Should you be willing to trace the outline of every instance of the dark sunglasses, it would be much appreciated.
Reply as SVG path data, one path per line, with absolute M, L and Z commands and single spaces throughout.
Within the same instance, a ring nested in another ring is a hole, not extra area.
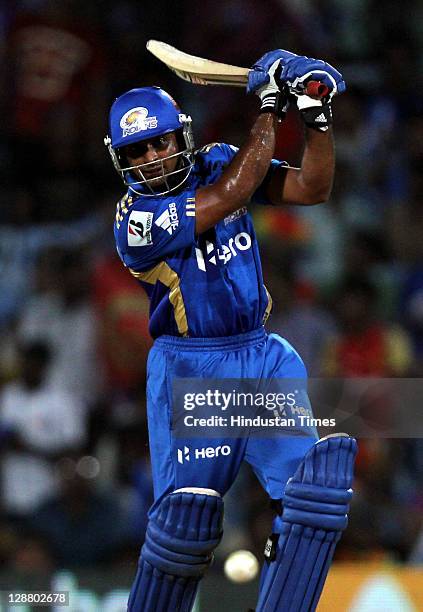
M 166 149 L 169 145 L 171 141 L 171 134 L 166 134 L 150 139 L 146 139 L 138 142 L 132 143 L 120 149 L 119 152 L 123 154 L 128 157 L 135 159 L 144 156 L 147 152 L 150 144 L 156 151 L 162 151 Z

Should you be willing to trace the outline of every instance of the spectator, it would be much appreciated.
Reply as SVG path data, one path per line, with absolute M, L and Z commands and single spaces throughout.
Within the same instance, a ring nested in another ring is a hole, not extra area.
M 97 328 L 97 321 L 94 310 L 90 302 L 90 269 L 84 252 L 71 249 L 50 249 L 42 254 L 39 260 L 38 271 L 38 292 L 33 295 L 23 310 L 18 327 L 18 337 L 22 339 L 40 340 L 49 344 L 54 352 L 54 359 L 50 362 L 47 373 L 49 383 L 67 390 L 78 396 L 87 406 L 95 400 L 102 387 L 102 373 L 98 363 L 96 350 Z
M 92 293 L 98 325 L 98 358 L 105 371 L 105 384 L 109 396 L 130 398 L 140 388 L 144 388 L 147 356 L 152 341 L 148 331 L 148 318 L 149 306 L 148 299 L 140 287 L 126 272 L 114 254 L 105 253 L 97 260 L 92 280 Z
M 51 352 L 46 344 L 39 342 L 32 342 L 19 347 L 20 369 L 18 378 L 5 385 L 0 394 L 0 429 L 3 439 L 1 458 L 1 480 L 3 509 L 9 515 L 22 519 L 29 515 L 37 506 L 56 491 L 57 485 L 55 470 L 55 463 L 58 457 L 67 452 L 74 452 L 83 446 L 86 434 L 84 413 L 78 399 L 68 391 L 49 385 L 46 379 L 47 370 L 51 359 Z
M 82 203 L 88 196 L 88 185 L 83 183 L 78 169 L 89 161 L 91 171 L 98 166 L 98 155 L 93 143 L 100 139 L 102 130 L 101 117 L 106 105 L 105 52 L 94 23 L 88 21 L 75 0 L 66 0 L 59 3 L 41 2 L 37 11 L 20 10 L 11 25 L 7 49 L 7 75 L 9 95 L 7 111 L 11 141 L 12 169 L 20 184 L 25 184 L 35 196 L 32 221 L 69 218 L 81 212 Z M 67 205 L 59 205 L 65 200 Z
M 324 364 L 323 368 L 326 375 L 344 377 L 363 376 L 376 376 L 385 377 L 406 375 L 411 365 L 413 356 L 411 344 L 407 334 L 400 326 L 386 323 L 375 316 L 375 309 L 377 301 L 377 293 L 375 287 L 364 277 L 351 277 L 344 282 L 340 288 L 335 299 L 335 308 L 339 325 L 339 333 L 327 341 L 324 351 L 323 360 Z
M 321 357 L 326 338 L 335 332 L 335 322 L 331 314 L 319 306 L 315 288 L 309 283 L 301 283 L 291 272 L 285 271 L 282 275 L 279 270 L 274 270 L 271 275 L 269 266 L 266 271 L 269 279 L 269 289 L 274 301 L 274 314 L 271 320 L 271 329 L 286 338 L 302 356 L 308 372 L 309 376 L 319 376 L 321 372 Z
M 111 561 L 127 540 L 129 527 L 128 518 L 120 505 L 119 496 L 110 491 L 97 491 L 92 480 L 81 474 L 81 470 L 77 469 L 79 464 L 71 460 L 67 460 L 60 463 L 60 486 L 55 496 L 40 506 L 33 514 L 29 523 L 35 531 L 44 537 L 57 560 L 59 567 L 68 568 L 93 566 L 98 563 Z

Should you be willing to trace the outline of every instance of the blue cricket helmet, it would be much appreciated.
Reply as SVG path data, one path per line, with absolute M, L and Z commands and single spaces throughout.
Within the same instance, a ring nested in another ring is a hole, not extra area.
M 115 149 L 145 138 L 151 138 L 183 128 L 183 124 L 180 118 L 181 110 L 171 96 L 158 87 L 133 88 L 116 99 L 111 108 L 109 120 L 112 145 Z
M 109 116 L 109 135 L 104 140 L 111 156 L 114 166 L 126 185 L 141 195 L 163 195 L 178 188 L 187 179 L 193 164 L 193 157 L 194 145 L 191 127 L 191 117 L 184 114 L 171 96 L 161 88 L 154 86 L 132 89 L 117 98 L 112 105 Z M 146 139 L 152 139 L 170 132 L 177 132 L 180 150 L 174 156 L 179 158 L 178 168 L 171 173 L 167 173 L 161 162 L 163 176 L 166 187 L 160 188 L 142 174 L 142 169 L 148 169 L 148 163 L 137 166 L 129 166 L 119 150 L 127 145 Z M 141 185 L 141 191 L 136 191 L 135 185 Z M 137 176 L 140 180 L 133 179 L 135 172 Z

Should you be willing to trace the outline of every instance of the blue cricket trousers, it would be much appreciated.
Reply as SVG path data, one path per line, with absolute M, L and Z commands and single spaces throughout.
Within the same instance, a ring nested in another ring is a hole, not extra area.
M 271 499 L 281 499 L 287 479 L 293 474 L 309 448 L 314 444 L 318 437 L 315 429 L 305 427 L 302 435 L 265 438 L 252 436 L 239 438 L 196 438 L 182 441 L 175 436 L 172 427 L 172 384 L 176 378 L 196 378 L 223 379 L 227 378 L 252 379 L 306 379 L 307 375 L 305 367 L 299 355 L 287 341 L 275 334 L 267 334 L 263 327 L 251 332 L 224 338 L 182 338 L 170 336 L 162 336 L 156 340 L 149 354 L 147 372 L 147 407 L 149 434 L 155 500 L 150 514 L 163 497 L 174 490 L 184 487 L 202 487 L 216 490 L 223 496 L 234 481 L 243 460 L 249 463 Z M 203 451 L 195 453 L 196 449 L 225 447 L 225 454 L 209 457 Z M 191 460 L 184 460 L 183 452 L 188 452 Z

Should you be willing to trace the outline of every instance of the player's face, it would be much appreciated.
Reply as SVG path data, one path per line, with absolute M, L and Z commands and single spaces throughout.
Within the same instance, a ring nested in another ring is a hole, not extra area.
M 165 181 L 165 175 L 175 170 L 178 162 L 179 156 L 167 158 L 178 153 L 179 149 L 175 133 L 171 132 L 151 139 L 147 139 L 127 145 L 123 150 L 128 162 L 128 166 L 143 166 L 131 171 L 137 179 L 147 180 L 150 183 L 159 184 Z

